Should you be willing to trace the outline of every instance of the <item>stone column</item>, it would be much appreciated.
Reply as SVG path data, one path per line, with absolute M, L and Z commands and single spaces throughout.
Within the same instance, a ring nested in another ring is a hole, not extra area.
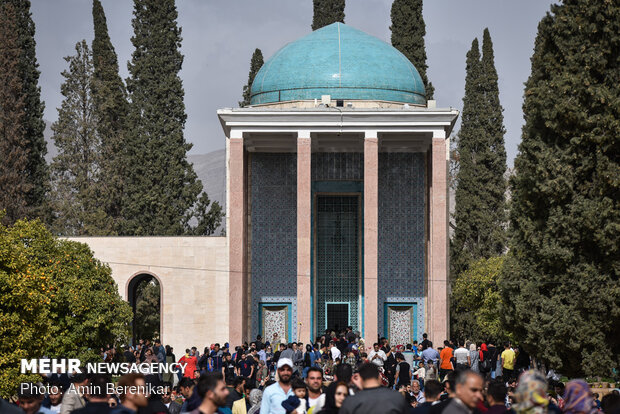
M 377 340 L 378 324 L 378 305 L 377 301 L 378 295 L 378 138 L 377 131 L 366 131 L 364 142 L 364 230 L 364 317 L 364 337 L 367 350 Z
M 247 241 L 246 226 L 246 166 L 243 136 L 242 132 L 233 130 L 229 139 L 228 169 L 229 181 L 229 218 L 228 222 L 229 262 L 229 307 L 228 311 L 229 329 L 229 341 L 231 348 L 242 344 L 244 339 L 247 339 L 247 328 L 246 324 L 248 308 L 247 297 L 248 288 L 246 258 L 246 245 Z
M 445 131 L 434 131 L 431 147 L 431 166 L 430 217 L 430 261 L 428 287 L 428 330 L 431 340 L 434 344 L 442 344 L 444 340 L 449 338 L 448 276 L 448 245 L 449 241 L 448 232 L 449 207 L 448 202 L 448 162 Z
M 297 307 L 298 339 L 305 343 L 311 340 L 311 276 L 311 216 L 312 212 L 311 187 L 311 140 L 309 130 L 298 131 L 297 146 Z

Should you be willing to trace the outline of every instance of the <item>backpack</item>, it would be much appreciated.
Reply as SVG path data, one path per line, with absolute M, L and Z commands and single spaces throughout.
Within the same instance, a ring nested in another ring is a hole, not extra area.
M 489 358 L 486 358 L 481 361 L 480 362 L 480 370 L 484 372 L 489 372 L 491 369 L 491 363 Z

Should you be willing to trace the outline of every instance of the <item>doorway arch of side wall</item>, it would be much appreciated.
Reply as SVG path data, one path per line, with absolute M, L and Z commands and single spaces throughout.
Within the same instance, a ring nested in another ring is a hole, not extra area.
M 160 315 L 159 340 L 164 343 L 163 335 L 164 317 L 163 308 L 164 310 L 164 286 L 160 277 L 156 274 L 152 272 L 144 270 L 142 270 L 132 274 L 128 279 L 125 285 L 125 298 L 129 303 L 134 313 L 134 319 L 132 319 L 132 342 L 136 342 L 135 331 L 133 325 L 135 317 L 136 299 L 136 287 L 143 281 L 153 278 L 158 281 L 160 292 L 159 311 Z

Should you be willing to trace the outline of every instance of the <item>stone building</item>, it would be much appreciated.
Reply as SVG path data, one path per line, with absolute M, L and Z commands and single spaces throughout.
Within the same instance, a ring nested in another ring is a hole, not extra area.
M 426 102 L 424 86 L 415 67 L 392 46 L 345 24 L 333 23 L 283 47 L 266 62 L 253 81 L 251 106 L 217 111 L 226 137 L 226 236 L 198 238 L 80 238 L 90 244 L 98 257 L 110 264 L 122 294 L 131 301 L 131 281 L 148 274 L 158 278 L 162 287 L 162 341 L 178 347 L 230 341 L 233 346 L 261 334 L 265 339 L 299 340 L 306 342 L 328 329 L 352 326 L 371 344 L 378 335 L 389 337 L 393 344 L 409 342 L 427 332 L 435 343 L 448 337 L 448 171 L 449 137 L 459 112 L 453 108 L 438 109 L 433 101 Z

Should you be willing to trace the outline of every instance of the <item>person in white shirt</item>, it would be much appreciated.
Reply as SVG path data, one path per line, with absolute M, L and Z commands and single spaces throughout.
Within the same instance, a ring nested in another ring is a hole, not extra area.
M 341 357 L 341 352 L 336 346 L 334 341 L 330 341 L 330 350 L 332 357 L 333 360 L 335 361 Z
M 469 365 L 469 351 L 465 348 L 463 343 L 460 341 L 459 346 L 454 352 L 454 357 L 456 361 L 456 370 L 463 370 L 468 369 Z
M 379 367 L 383 367 L 385 361 L 386 361 L 387 357 L 384 351 L 379 348 L 379 344 L 374 342 L 373 347 L 374 349 L 372 350 L 368 356 L 368 360 L 373 363 Z

